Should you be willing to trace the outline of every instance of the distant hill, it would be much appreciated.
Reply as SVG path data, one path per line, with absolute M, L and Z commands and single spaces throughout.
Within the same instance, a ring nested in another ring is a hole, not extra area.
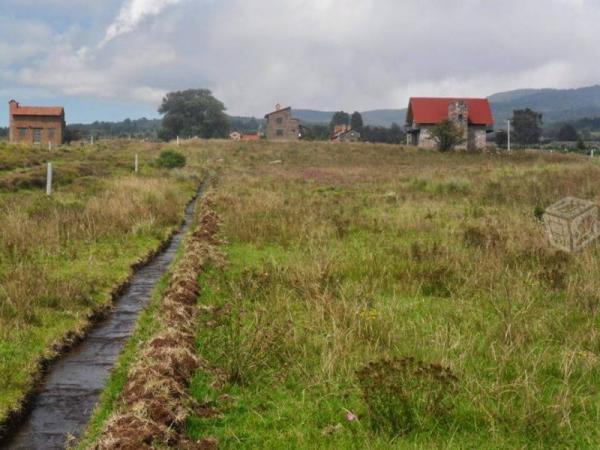
M 495 117 L 497 127 L 502 127 L 511 116 L 514 109 L 530 108 L 539 112 L 543 113 L 545 124 L 578 120 L 587 117 L 600 117 L 600 85 L 575 89 L 541 89 L 537 90 L 529 89 L 506 92 L 493 95 L 489 97 Z

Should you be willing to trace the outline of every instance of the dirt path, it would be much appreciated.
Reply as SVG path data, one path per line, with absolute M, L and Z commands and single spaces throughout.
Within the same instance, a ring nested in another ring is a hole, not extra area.
M 129 287 L 117 298 L 113 310 L 107 319 L 97 324 L 82 343 L 76 347 L 51 367 L 37 395 L 34 399 L 29 413 L 2 447 L 10 449 L 63 449 L 68 436 L 78 437 L 87 423 L 98 401 L 110 372 L 127 340 L 132 334 L 139 314 L 146 306 L 157 283 L 169 267 L 192 220 L 195 205 L 201 194 L 202 188 L 197 197 L 186 209 L 184 223 L 164 251 L 157 256 L 147 265 L 136 272 L 132 278 Z

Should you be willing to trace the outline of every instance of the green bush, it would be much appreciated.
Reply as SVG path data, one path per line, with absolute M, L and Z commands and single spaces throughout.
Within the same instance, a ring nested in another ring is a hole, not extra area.
M 186 164 L 186 159 L 184 155 L 176 151 L 172 150 L 166 150 L 161 152 L 156 162 L 157 167 L 170 169 L 177 168 L 183 168 Z

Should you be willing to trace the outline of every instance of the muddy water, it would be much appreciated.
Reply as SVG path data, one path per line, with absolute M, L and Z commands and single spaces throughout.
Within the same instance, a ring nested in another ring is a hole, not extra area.
M 186 208 L 185 221 L 181 228 L 173 237 L 168 247 L 147 265 L 136 272 L 132 279 L 129 287 L 117 299 L 113 310 L 107 319 L 97 324 L 84 341 L 52 366 L 31 406 L 30 412 L 6 444 L 1 448 L 16 449 L 63 449 L 68 436 L 78 437 L 87 423 L 103 389 L 112 368 L 127 339 L 131 336 L 140 313 L 147 305 L 157 283 L 167 270 L 175 255 L 183 237 L 191 223 L 194 209 L 195 201 Z

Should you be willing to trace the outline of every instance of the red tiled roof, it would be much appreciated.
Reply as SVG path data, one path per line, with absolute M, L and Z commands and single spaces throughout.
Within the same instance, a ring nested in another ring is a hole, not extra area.
M 12 110 L 12 114 L 16 116 L 62 116 L 64 113 L 64 109 L 61 107 L 23 107 L 19 106 Z
M 448 118 L 448 110 L 451 103 L 458 101 L 463 101 L 467 103 L 469 110 L 469 123 L 476 125 L 493 125 L 494 121 L 490 105 L 487 99 L 471 98 L 411 98 L 409 106 L 408 119 L 412 118 L 415 123 L 420 124 L 436 124 Z

